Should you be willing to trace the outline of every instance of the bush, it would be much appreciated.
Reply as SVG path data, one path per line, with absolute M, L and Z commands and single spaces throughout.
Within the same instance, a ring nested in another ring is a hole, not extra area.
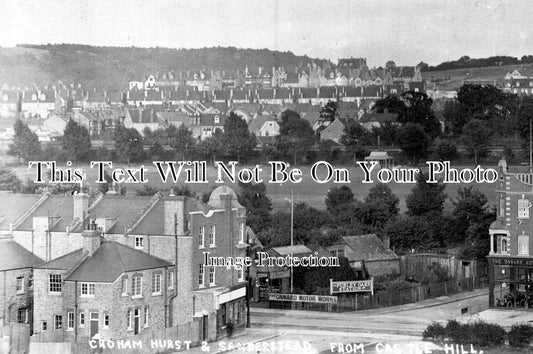
M 433 322 L 433 323 L 429 325 L 423 333 L 423 340 L 425 340 L 442 341 L 444 338 L 446 333 L 445 329 L 441 324 L 437 322 Z
M 455 320 L 449 320 L 445 328 L 445 336 L 453 342 L 463 344 L 467 343 L 469 340 L 469 336 L 466 329 L 467 326 L 462 324 Z
M 472 344 L 476 346 L 494 346 L 498 345 L 503 344 L 506 336 L 506 331 L 500 325 L 488 323 L 481 321 L 479 321 L 474 323 L 467 326 L 467 331 L 469 336 L 468 343 L 463 344 Z
M 528 345 L 533 341 L 533 326 L 526 324 L 514 324 L 511 328 L 508 334 L 509 343 L 511 346 L 518 347 Z

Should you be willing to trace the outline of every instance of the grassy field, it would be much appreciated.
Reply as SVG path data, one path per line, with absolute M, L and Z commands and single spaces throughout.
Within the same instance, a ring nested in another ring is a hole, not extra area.
M 506 73 L 513 70 L 519 66 L 515 65 L 513 66 L 496 66 L 476 68 L 435 71 L 428 71 L 422 73 L 424 80 L 432 81 L 437 80 L 437 85 L 440 90 L 454 90 L 458 88 L 462 85 L 463 80 L 496 80 L 497 83 L 502 82 Z M 533 68 L 533 64 L 526 64 L 521 66 L 528 69 Z M 432 83 L 428 84 L 428 89 L 433 89 Z
M 302 174 L 302 181 L 298 183 L 269 183 L 271 173 L 269 165 L 263 165 L 261 174 L 267 188 L 267 192 L 273 203 L 274 209 L 281 209 L 288 208 L 291 191 L 293 191 L 295 202 L 304 202 L 311 206 L 321 209 L 325 208 L 324 200 L 330 188 L 346 185 L 351 188 L 357 199 L 362 200 L 377 181 L 374 174 L 374 183 L 362 183 L 364 176 L 362 169 L 358 166 L 343 166 L 333 165 L 334 168 L 345 168 L 349 173 L 350 183 L 336 183 L 332 181 L 327 183 L 318 183 L 311 178 L 310 166 L 300 167 Z M 217 169 L 211 165 L 207 167 L 207 183 L 184 183 L 184 171 L 176 184 L 170 181 L 163 183 L 155 167 L 150 163 L 144 164 L 146 171 L 147 184 L 162 190 L 168 190 L 173 187 L 186 185 L 190 190 L 203 193 L 211 190 L 222 183 L 214 183 L 217 178 Z M 397 183 L 391 182 L 387 184 L 399 198 L 401 211 L 405 211 L 405 200 L 415 183 Z M 484 193 L 492 204 L 494 204 L 496 184 L 482 183 L 472 183 L 473 187 Z M 87 176 L 88 185 L 96 186 L 97 172 L 96 168 L 92 169 L 87 165 L 75 167 L 83 169 Z M 20 178 L 24 180 L 36 177 L 35 167 L 31 171 L 25 167 L 19 167 L 14 170 Z M 468 185 L 467 184 L 447 184 L 445 191 L 449 198 L 456 198 L 458 188 Z M 144 184 L 126 184 L 127 194 L 134 194 L 135 190 L 143 188 Z M 226 183 L 238 191 L 238 187 L 226 179 Z M 319 173 L 319 178 L 326 178 L 323 168 Z M 113 168 L 125 168 L 125 165 L 113 165 Z M 251 166 L 236 166 L 236 172 L 242 168 Z M 132 169 L 141 166 L 131 164 Z M 469 166 L 462 166 L 457 169 L 469 168 Z M 447 200 L 447 206 L 451 206 L 451 201 Z

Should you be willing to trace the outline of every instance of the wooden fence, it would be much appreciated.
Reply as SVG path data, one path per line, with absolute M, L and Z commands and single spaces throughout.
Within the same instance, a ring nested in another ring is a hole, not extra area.
M 445 282 L 426 285 L 419 285 L 415 287 L 398 291 L 378 291 L 372 295 L 368 293 L 343 294 L 339 294 L 337 303 L 332 304 L 312 303 L 300 303 L 285 301 L 270 301 L 271 308 L 336 312 L 353 311 L 387 307 L 417 302 L 441 296 L 454 294 L 481 288 L 488 286 L 488 277 L 472 277 L 459 280 L 450 280 Z
M 427 253 L 401 255 L 400 262 L 400 273 L 407 278 L 411 277 L 417 279 L 423 279 L 427 274 L 429 269 L 438 264 L 441 268 L 446 270 L 449 277 L 456 279 L 461 279 L 473 277 L 482 277 L 488 275 L 488 266 L 487 262 L 483 260 L 467 259 L 458 258 L 452 255 Z

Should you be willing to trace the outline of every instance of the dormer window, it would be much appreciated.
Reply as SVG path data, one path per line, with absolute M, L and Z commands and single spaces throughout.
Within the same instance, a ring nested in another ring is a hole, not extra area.
M 215 124 L 219 124 L 220 123 L 220 119 L 218 115 L 217 114 L 214 118 L 214 122 Z

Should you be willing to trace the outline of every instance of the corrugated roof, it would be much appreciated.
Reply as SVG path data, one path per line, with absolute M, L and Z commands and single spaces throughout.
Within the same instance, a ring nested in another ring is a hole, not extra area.
M 304 245 L 293 245 L 293 246 L 273 247 L 275 248 L 271 248 L 280 255 L 283 256 L 290 255 L 292 250 L 292 254 L 294 255 L 305 254 L 309 254 L 313 251 L 306 246 Z
M 104 241 L 91 257 L 88 257 L 79 264 L 68 276 L 65 280 L 70 281 L 105 282 L 113 282 L 121 275 L 126 272 L 145 270 L 172 266 L 172 264 L 166 261 L 143 252 L 112 241 Z
M 12 270 L 16 269 L 29 268 L 33 267 L 44 262 L 44 261 L 14 241 L 12 235 L 0 235 L 0 271 Z

